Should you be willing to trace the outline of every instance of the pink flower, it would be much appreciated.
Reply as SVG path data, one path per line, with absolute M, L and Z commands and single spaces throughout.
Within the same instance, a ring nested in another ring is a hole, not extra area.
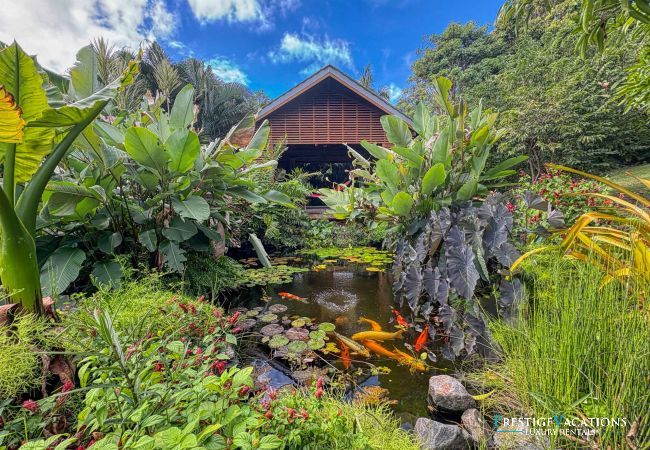
M 70 380 L 69 380 L 65 382 L 62 388 L 61 392 L 64 393 L 71 391 L 74 387 L 74 383 Z
M 508 201 L 506 204 L 506 208 L 508 209 L 510 213 L 513 213 L 515 210 L 515 205 Z
M 37 402 L 33 400 L 29 399 L 31 400 L 26 400 L 22 403 L 22 407 L 28 410 L 33 413 L 35 413 L 39 411 L 39 406 Z

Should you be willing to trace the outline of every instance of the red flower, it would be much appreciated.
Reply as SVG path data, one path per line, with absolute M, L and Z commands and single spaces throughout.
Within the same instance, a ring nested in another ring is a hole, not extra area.
M 506 204 L 506 208 L 508 209 L 510 213 L 513 213 L 515 210 L 515 205 L 508 201 Z
M 213 314 L 215 317 L 216 318 L 220 318 L 222 317 L 222 313 L 219 309 L 215 308 L 213 310 Z
M 238 394 L 240 396 L 244 396 L 248 394 L 250 390 L 250 387 L 248 386 L 242 386 L 239 391 Z
M 61 392 L 64 393 L 71 391 L 74 387 L 74 383 L 70 380 L 69 380 L 65 382 L 62 388 Z
M 233 324 L 237 321 L 241 313 L 240 311 L 236 311 L 228 320 L 228 323 Z
M 154 371 L 157 372 L 162 372 L 164 368 L 164 364 L 161 362 L 158 362 L 154 363 Z
M 286 408 L 289 417 L 292 418 L 296 417 L 296 410 L 292 408 L 288 408 L 287 406 L 287 410 Z
M 303 408 L 301 408 L 301 410 L 300 414 L 303 418 L 303 419 L 307 420 L 309 417 L 309 415 L 307 411 Z
M 194 351 L 194 354 L 197 355 L 201 355 L 203 352 L 202 348 L 199 346 L 198 345 Z
M 322 376 L 318 378 L 316 383 L 316 387 L 322 389 L 323 387 L 323 378 Z
M 212 369 L 217 371 L 220 375 L 221 374 L 223 373 L 225 369 L 227 364 L 226 361 L 215 361 L 211 366 Z
M 35 413 L 39 411 L 39 406 L 37 402 L 33 400 L 29 399 L 31 400 L 26 400 L 22 403 L 22 407 L 28 410 L 33 413 Z
M 277 396 L 277 392 L 273 387 L 269 387 L 268 393 L 271 400 L 275 400 Z
M 205 301 L 205 295 L 201 295 L 198 299 L 199 302 L 201 302 Z
M 269 410 L 265 413 L 265 417 L 270 420 L 273 418 L 273 414 L 271 410 Z
M 324 391 L 322 387 L 320 387 L 316 389 L 315 393 L 315 397 L 318 399 L 320 399 L 322 396 Z

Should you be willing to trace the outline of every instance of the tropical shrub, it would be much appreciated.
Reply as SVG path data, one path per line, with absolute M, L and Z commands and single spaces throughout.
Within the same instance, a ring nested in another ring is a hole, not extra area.
M 498 115 L 479 106 L 469 113 L 464 102 L 453 103 L 450 97 L 451 81 L 440 76 L 434 83 L 434 99 L 441 115 L 431 115 L 424 104 L 419 104 L 412 125 L 418 136 L 414 137 L 408 124 L 393 116 L 384 116 L 381 120 L 388 139 L 394 145 L 389 149 L 362 141 L 363 147 L 376 159 L 371 162 L 350 148 L 357 168 L 351 172 L 351 187 L 332 190 L 321 189 L 322 197 L 337 218 L 363 219 L 372 225 L 379 221 L 390 222 L 395 228 L 394 292 L 399 302 L 408 304 L 413 314 L 429 321 L 435 311 L 441 328 L 450 337 L 443 353 L 449 357 L 458 356 L 463 349 L 468 353 L 475 351 L 477 340 L 483 333 L 485 325 L 475 300 L 477 295 L 490 292 L 492 284 L 500 284 L 499 308 L 507 316 L 524 293 L 519 280 L 510 281 L 501 276 L 517 258 L 518 253 L 509 240 L 513 219 L 500 196 L 487 193 L 494 181 L 517 173 L 511 168 L 525 160 L 525 156 L 511 158 L 490 169 L 485 168 L 491 150 L 502 134 L 494 127 Z M 463 315 L 462 310 L 467 324 L 458 324 Z M 434 327 L 430 327 L 431 334 L 435 335 Z
M 67 95 L 71 103 L 65 103 L 63 94 L 57 85 L 50 83 L 47 75 L 37 64 L 35 60 L 24 52 L 18 44 L 14 43 L 0 51 L 0 81 L 3 97 L 3 110 L 7 110 L 0 123 L 0 159 L 3 169 L 3 185 L 0 191 L 0 278 L 12 301 L 33 312 L 42 312 L 40 275 L 34 239 L 37 227 L 37 218 L 41 205 L 41 199 L 57 167 L 75 141 L 108 104 L 118 91 L 131 82 L 138 69 L 137 63 L 132 62 L 118 79 L 102 87 L 87 70 L 88 47 L 78 52 L 78 63 L 72 70 Z
M 598 198 L 604 201 L 600 209 L 582 214 L 570 228 L 555 234 L 562 238 L 558 248 L 569 257 L 589 262 L 598 266 L 607 274 L 602 281 L 603 286 L 617 280 L 628 286 L 634 286 L 640 294 L 641 303 L 647 294 L 650 284 L 650 200 L 607 179 L 563 166 L 551 165 L 551 168 L 580 175 L 599 182 L 619 192 L 622 196 L 616 196 L 599 193 L 577 193 L 581 195 Z M 511 270 L 515 270 L 522 260 L 531 255 L 555 247 L 551 246 L 536 248 L 523 255 L 512 265 Z M 637 179 L 646 186 L 650 186 L 650 180 Z
M 521 171 L 519 175 L 517 186 L 508 193 L 509 200 L 507 206 L 513 214 L 514 221 L 513 233 L 523 243 L 527 242 L 529 237 L 537 234 L 548 238 L 548 229 L 563 229 L 566 223 L 571 224 L 581 215 L 598 206 L 610 206 L 614 203 L 610 200 L 582 194 L 597 193 L 606 195 L 609 191 L 606 186 L 593 180 L 578 178 L 573 177 L 559 170 L 550 169 L 543 173 L 537 178 L 533 180 L 531 176 Z
M 42 270 L 42 277 L 48 281 L 46 293 L 61 294 L 82 271 L 90 275 L 96 285 L 118 286 L 123 273 L 115 255 L 125 252 L 131 256 L 131 265 L 177 272 L 184 271 L 187 250 L 209 253 L 212 249 L 211 243 L 225 240 L 227 236 L 212 227 L 220 223 L 227 230 L 234 197 L 257 203 L 277 202 L 290 207 L 289 197 L 275 190 L 258 188 L 249 176 L 257 170 L 266 170 L 275 165 L 275 161 L 258 164 L 253 163 L 267 145 L 269 126 L 263 123 L 244 149 L 230 143 L 254 124 L 251 116 L 235 126 L 223 140 L 202 147 L 193 126 L 195 120 L 193 87 L 187 84 L 178 94 L 168 113 L 163 109 L 161 99 L 144 103 L 141 110 L 129 115 L 121 115 L 96 122 L 93 128 L 86 131 L 86 139 L 80 142 L 61 172 L 48 185 L 43 199 L 45 207 L 40 219 L 42 229 L 53 234 L 62 229 L 67 232 L 43 243 L 42 256 L 47 257 Z
M 238 287 L 245 282 L 245 272 L 243 266 L 231 258 L 226 256 L 222 256 L 216 259 L 206 258 L 205 255 L 198 252 L 190 252 L 188 255 L 187 267 L 183 277 L 183 289 L 189 295 L 198 296 L 205 295 L 213 301 L 221 294 Z

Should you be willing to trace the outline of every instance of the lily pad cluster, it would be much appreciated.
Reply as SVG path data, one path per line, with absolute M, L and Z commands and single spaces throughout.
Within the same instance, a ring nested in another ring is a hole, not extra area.
M 248 287 L 259 286 L 282 284 L 291 282 L 295 273 L 305 272 L 309 269 L 302 267 L 298 267 L 283 265 L 278 265 L 267 268 L 249 269 L 243 273 L 244 280 L 243 284 Z
M 303 262 L 303 258 L 299 256 L 273 256 L 272 254 L 271 258 L 273 265 L 286 265 L 299 264 Z M 259 259 L 254 257 L 243 259 L 238 261 L 248 268 L 255 268 L 260 266 Z
M 308 317 L 281 315 L 289 309 L 283 304 L 272 304 L 265 310 L 251 310 L 245 313 L 246 320 L 255 319 L 260 332 L 262 336 L 261 341 L 274 351 L 274 356 L 300 362 L 313 355 L 313 351 L 334 352 L 327 334 L 335 330 L 335 325 L 329 322 L 319 323 Z
M 344 261 L 351 263 L 361 264 L 378 268 L 377 271 L 381 270 L 380 268 L 392 263 L 393 257 L 392 252 L 377 249 L 373 247 L 351 247 L 347 248 L 331 247 L 326 248 L 310 249 L 301 250 L 301 253 L 314 256 L 323 262 L 329 264 Z M 315 266 L 320 267 L 321 265 Z

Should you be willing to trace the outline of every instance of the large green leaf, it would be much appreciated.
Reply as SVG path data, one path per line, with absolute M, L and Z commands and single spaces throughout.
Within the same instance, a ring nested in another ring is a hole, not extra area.
M 399 184 L 400 179 L 398 169 L 394 162 L 387 160 L 383 159 L 376 162 L 376 172 L 378 177 L 392 190 L 396 190 Z
M 381 123 L 389 142 L 401 147 L 407 147 L 412 139 L 411 131 L 407 123 L 395 116 L 389 115 L 385 115 L 380 118 Z
M 270 190 L 263 194 L 264 198 L 271 202 L 280 204 L 287 207 L 294 207 L 289 196 L 281 192 L 274 190 Z
M 177 93 L 170 115 L 169 122 L 171 127 L 177 130 L 182 129 L 187 129 L 194 119 L 194 88 L 191 84 L 187 84 Z
M 414 204 L 414 200 L 409 193 L 403 191 L 399 191 L 394 197 L 391 204 L 391 208 L 394 213 L 399 216 L 405 216 L 409 214 Z
M 449 133 L 448 128 L 444 128 L 437 137 L 433 145 L 432 152 L 432 162 L 437 163 L 443 163 L 446 167 L 449 157 Z
M 265 149 L 267 145 L 270 132 L 270 127 L 268 121 L 265 119 L 253 136 L 251 140 L 247 146 L 246 145 L 247 149 Z
M 196 195 L 192 195 L 183 200 L 173 199 L 173 205 L 177 213 L 184 218 L 194 219 L 196 221 L 201 222 L 207 220 L 210 216 L 210 208 L 208 203 L 203 197 Z
M 124 142 L 126 152 L 137 162 L 144 166 L 157 170 L 160 174 L 166 166 L 169 156 L 161 146 L 156 135 L 147 129 L 140 127 L 131 127 L 126 132 Z
M 527 160 L 529 156 L 523 155 L 513 157 L 505 160 L 485 172 L 483 178 L 486 179 L 490 179 L 498 174 L 507 170 Z
M 121 244 L 123 240 L 122 234 L 119 232 L 112 232 L 108 231 L 100 235 L 98 239 L 98 248 L 103 252 L 108 254 L 112 254 L 115 248 Z
M 121 283 L 121 279 L 123 275 L 121 265 L 116 261 L 102 261 L 94 263 L 92 274 L 95 280 L 95 283 L 102 287 L 119 288 Z
M 433 96 L 435 101 L 439 108 L 447 112 L 450 117 L 455 117 L 458 115 L 453 106 L 449 98 L 449 93 L 452 87 L 452 82 L 447 77 L 439 76 L 433 80 L 433 85 L 434 91 Z
M 169 137 L 165 144 L 166 150 L 170 157 L 168 165 L 170 170 L 180 173 L 184 173 L 193 168 L 194 164 L 200 153 L 200 144 L 197 134 L 188 130 L 183 129 L 174 131 Z
M 182 271 L 184 267 L 184 263 L 187 259 L 185 256 L 185 251 L 181 249 L 178 243 L 167 240 L 164 240 L 161 244 L 159 250 L 163 257 L 164 262 L 166 266 L 170 269 L 178 272 Z
M 362 147 L 371 155 L 377 159 L 387 159 L 389 154 L 388 150 L 378 145 L 369 142 L 363 139 L 361 142 Z
M 46 189 L 47 204 L 46 203 L 49 214 L 60 217 L 71 216 L 75 216 L 82 217 L 89 213 L 96 208 L 105 197 L 103 189 L 99 186 L 95 186 L 88 188 L 82 185 L 64 181 L 49 182 Z
M 80 99 L 85 98 L 91 95 L 101 89 L 101 85 L 98 76 L 98 60 L 97 55 L 92 45 L 89 45 L 82 48 L 77 52 L 76 61 L 70 72 L 70 78 L 71 94 L 73 98 Z
M 435 117 L 431 115 L 427 107 L 421 102 L 417 105 L 415 113 L 413 117 L 413 123 L 415 131 L 427 141 L 436 131 L 436 121 Z
M 0 85 L 4 86 L 5 90 L 13 95 L 15 101 L 22 112 L 22 117 L 27 125 L 39 118 L 48 107 L 46 93 L 43 87 L 44 80 L 33 59 L 22 50 L 17 44 L 14 43 L 0 51 Z M 15 154 L 14 183 L 20 183 L 28 181 L 38 168 L 43 158 L 51 152 L 55 135 L 52 129 L 36 127 L 25 127 L 23 141 L 19 143 L 0 143 L 0 163 L 6 156 Z M 9 176 L 6 171 L 3 176 Z
M 181 242 L 189 239 L 197 233 L 197 229 L 194 223 L 188 220 L 184 220 L 179 217 L 174 217 L 171 221 L 168 228 L 164 228 L 161 233 L 168 239 L 175 242 Z
M 457 198 L 460 200 L 469 200 L 476 194 L 478 186 L 478 180 L 475 178 L 471 178 L 465 182 L 460 188 L 457 193 Z
M 443 163 L 436 163 L 428 169 L 424 176 L 422 180 L 422 185 L 421 190 L 423 194 L 428 195 L 432 193 L 435 188 L 442 185 L 445 181 L 447 175 Z
M 141 244 L 145 246 L 149 252 L 155 252 L 157 245 L 157 236 L 155 230 L 148 230 L 141 232 L 138 236 L 138 240 Z
M 263 197 L 241 186 L 235 186 L 228 189 L 228 193 L 239 197 L 244 199 L 252 203 L 267 203 L 267 200 Z
M 4 87 L 0 86 L 0 142 L 5 143 L 20 143 L 24 137 L 24 132 L 25 122 L 21 115 L 22 113 L 15 100 L 12 95 L 5 90 Z
M 52 253 L 43 266 L 41 270 L 41 283 L 44 295 L 58 295 L 65 291 L 73 281 L 75 281 L 86 258 L 86 254 L 80 249 L 67 246 L 59 248 Z

